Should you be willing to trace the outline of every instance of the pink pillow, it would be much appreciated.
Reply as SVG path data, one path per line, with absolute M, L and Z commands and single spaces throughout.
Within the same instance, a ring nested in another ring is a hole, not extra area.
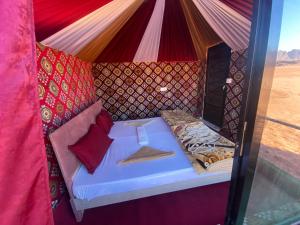
M 109 138 L 103 129 L 95 124 L 92 124 L 89 129 L 89 131 L 74 144 L 70 146 L 68 146 L 69 150 L 73 152 L 79 160 L 87 169 L 89 173 L 93 173 L 98 166 L 102 160 L 106 152 L 110 146 L 113 140 Z
M 96 124 L 101 127 L 105 130 L 107 134 L 109 133 L 111 128 L 113 125 L 113 121 L 110 115 L 107 111 L 102 109 L 101 111 L 96 118 Z

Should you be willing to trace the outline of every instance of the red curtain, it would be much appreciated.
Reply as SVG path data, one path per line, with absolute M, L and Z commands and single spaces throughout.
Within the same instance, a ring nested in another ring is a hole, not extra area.
M 146 0 L 135 13 L 122 28 L 113 39 L 109 44 L 98 57 L 95 62 L 129 62 L 133 61 L 135 55 L 143 36 L 155 6 L 156 0 Z
M 1 210 L 0 215 L 0 225 L 53 225 L 52 210 L 51 212 L 48 178 L 46 155 L 43 139 L 41 118 L 37 88 L 34 32 L 32 4 L 32 0 L 11 0 L 9 1 L 1 1 L 0 28 L 1 43 L 0 50 L 0 72 L 1 76 L 0 89 L 0 156 L 0 206 Z
M 99 8 L 113 0 L 34 0 L 34 11 L 35 23 L 36 35 L 37 41 L 41 41 L 62 29 L 83 17 Z
M 197 57 L 189 31 L 185 17 L 179 0 L 166 0 L 165 5 L 164 17 L 161 36 L 159 53 L 158 57 L 158 61 L 196 61 Z

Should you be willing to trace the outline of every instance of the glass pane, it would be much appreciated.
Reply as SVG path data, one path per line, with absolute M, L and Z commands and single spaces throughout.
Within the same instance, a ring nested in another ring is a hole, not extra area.
M 300 6 L 300 1 L 289 0 L 285 0 L 284 3 L 282 27 L 276 68 L 274 76 L 263 135 L 254 179 L 244 223 L 249 225 L 282 224 L 292 224 L 300 220 L 300 40 L 300 28 L 299 24 L 300 16 L 299 12 Z

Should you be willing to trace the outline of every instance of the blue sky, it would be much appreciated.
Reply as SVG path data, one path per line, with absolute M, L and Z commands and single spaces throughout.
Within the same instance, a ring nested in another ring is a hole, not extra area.
M 300 49 L 300 0 L 283 0 L 284 2 L 283 14 L 281 32 L 279 45 L 279 49 L 281 50 L 285 50 Z

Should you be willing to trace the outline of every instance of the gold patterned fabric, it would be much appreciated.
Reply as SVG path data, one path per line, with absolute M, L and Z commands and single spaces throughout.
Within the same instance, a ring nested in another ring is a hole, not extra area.
M 184 111 L 179 109 L 174 109 L 176 110 L 164 110 L 160 112 L 161 116 L 167 123 L 170 127 L 188 123 L 196 122 L 199 120 L 190 114 Z
M 190 160 L 195 170 L 199 173 L 208 168 L 215 163 L 226 159 L 233 158 L 234 152 L 234 143 L 233 143 L 208 127 L 200 120 L 185 112 L 181 110 L 169 110 L 165 111 L 161 111 L 161 115 L 168 125 L 169 124 L 173 133 L 176 137 L 181 146 Z
M 85 62 L 76 57 L 64 53 L 37 43 L 36 47 L 37 61 L 38 94 L 40 103 L 40 109 L 43 126 L 44 140 L 46 147 L 49 171 L 49 179 L 53 208 L 58 203 L 65 191 L 64 181 L 62 176 L 53 150 L 48 135 L 94 103 L 96 98 L 95 94 L 94 81 L 91 71 L 92 67 L 91 63 Z

